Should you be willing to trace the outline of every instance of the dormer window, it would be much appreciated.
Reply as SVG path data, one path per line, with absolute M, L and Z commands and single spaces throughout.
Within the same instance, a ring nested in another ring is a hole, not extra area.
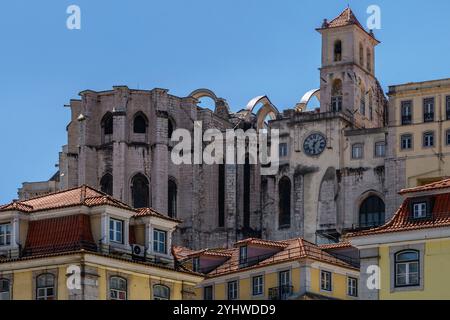
M 155 229 L 153 235 L 153 248 L 154 252 L 163 254 L 167 254 L 167 232 L 161 230 Z
M 427 202 L 421 202 L 417 203 L 414 203 L 413 206 L 413 218 L 416 219 L 422 219 L 427 217 Z
M 200 268 L 200 258 L 198 257 L 194 257 L 192 263 L 192 268 L 194 272 L 199 272 Z
M 124 222 L 120 220 L 110 218 L 110 240 L 111 242 L 120 243 L 122 244 L 123 242 L 123 226 Z
M 0 224 L 0 246 L 7 246 L 11 245 L 11 224 L 9 223 L 5 224 Z
M 248 255 L 248 247 L 246 246 L 241 246 L 239 249 L 239 259 L 240 265 L 244 265 L 247 263 Z

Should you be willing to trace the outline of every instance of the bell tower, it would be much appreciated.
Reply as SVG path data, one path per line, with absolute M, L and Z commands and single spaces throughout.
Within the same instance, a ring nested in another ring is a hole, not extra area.
M 317 30 L 322 36 L 322 55 L 320 73 L 320 98 L 321 112 L 343 112 L 352 118 L 355 128 L 370 128 L 383 126 L 385 96 L 375 76 L 375 47 L 380 43 L 375 37 L 372 31 L 366 31 L 350 8 L 346 8 L 339 16 L 329 22 L 325 19 L 321 27 Z

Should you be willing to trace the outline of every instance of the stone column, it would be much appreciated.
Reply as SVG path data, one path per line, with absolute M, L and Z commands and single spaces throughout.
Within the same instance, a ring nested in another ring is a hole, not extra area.
M 236 241 L 236 230 L 238 221 L 237 216 L 237 165 L 233 164 L 226 164 L 225 167 L 225 222 L 227 233 L 227 238 L 229 247 Z
M 126 176 L 126 163 L 127 159 L 126 154 L 127 149 L 126 138 L 126 131 L 127 125 L 126 116 L 126 112 L 124 108 L 116 108 L 113 113 L 113 123 L 114 127 L 113 136 L 113 163 L 112 167 L 113 185 L 113 196 L 127 203 L 131 203 L 131 198 L 127 199 L 126 195 L 127 193 L 125 189 L 129 187 L 129 182 Z

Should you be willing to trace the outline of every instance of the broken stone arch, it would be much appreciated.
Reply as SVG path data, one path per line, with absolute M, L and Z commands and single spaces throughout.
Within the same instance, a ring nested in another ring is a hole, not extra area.
M 306 110 L 308 104 L 311 100 L 311 99 L 315 97 L 320 101 L 320 89 L 312 89 L 303 95 L 300 102 L 296 104 L 296 111 L 302 112 Z
M 262 107 L 258 110 L 256 114 L 257 124 L 257 128 L 258 130 L 263 128 L 264 122 L 268 115 L 274 121 L 279 113 L 277 108 L 273 105 L 267 96 L 257 96 L 248 102 L 246 109 L 247 112 L 245 120 L 249 121 L 251 116 L 258 105 L 262 104 Z
M 205 97 L 213 100 L 215 105 L 215 109 L 214 111 L 215 113 L 219 113 L 225 111 L 228 115 L 230 112 L 229 107 L 225 100 L 221 98 L 217 97 L 217 96 L 212 90 L 204 88 L 200 88 L 200 89 L 195 90 L 189 94 L 189 96 L 198 100 Z

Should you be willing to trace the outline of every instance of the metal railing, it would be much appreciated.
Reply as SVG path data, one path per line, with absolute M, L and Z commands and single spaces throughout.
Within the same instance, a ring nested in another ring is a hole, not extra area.
M 293 293 L 293 286 L 291 285 L 284 285 L 277 287 L 269 288 L 268 295 L 268 299 L 271 300 L 287 300 Z
M 410 115 L 405 115 L 407 116 L 402 116 L 402 125 L 408 125 L 412 123 L 412 116 Z

